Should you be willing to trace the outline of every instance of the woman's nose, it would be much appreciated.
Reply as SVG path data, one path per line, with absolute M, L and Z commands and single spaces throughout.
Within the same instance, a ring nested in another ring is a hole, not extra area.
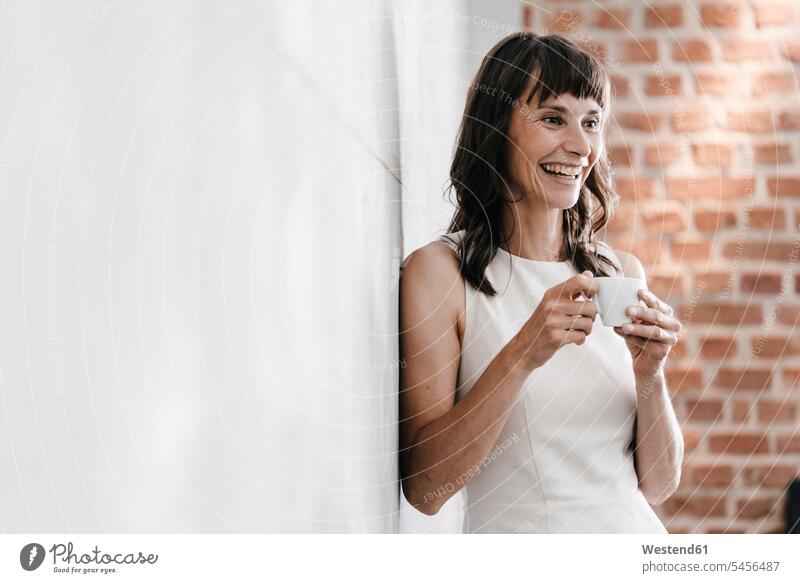
M 564 146 L 567 151 L 573 154 L 583 157 L 588 157 L 592 150 L 590 140 L 578 123 L 569 128 Z

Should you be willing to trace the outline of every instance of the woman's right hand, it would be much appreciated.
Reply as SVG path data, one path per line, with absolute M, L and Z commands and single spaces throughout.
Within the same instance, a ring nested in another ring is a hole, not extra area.
M 527 364 L 533 368 L 538 368 L 544 364 L 564 345 L 573 343 L 579 345 L 584 343 L 587 335 L 591 333 L 596 314 L 596 306 L 591 300 L 598 288 L 593 280 L 593 274 L 587 270 L 547 290 L 539 304 L 530 317 L 523 325 L 516 338 L 522 343 L 524 353 L 523 358 Z M 579 299 L 582 294 L 589 300 Z

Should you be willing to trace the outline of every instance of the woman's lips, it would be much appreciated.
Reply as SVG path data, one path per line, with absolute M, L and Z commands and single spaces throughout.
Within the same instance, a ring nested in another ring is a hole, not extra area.
M 540 166 L 542 173 L 550 179 L 560 184 L 572 186 L 576 185 L 579 181 L 580 177 L 580 173 L 576 176 L 572 177 L 554 174 L 546 170 Z

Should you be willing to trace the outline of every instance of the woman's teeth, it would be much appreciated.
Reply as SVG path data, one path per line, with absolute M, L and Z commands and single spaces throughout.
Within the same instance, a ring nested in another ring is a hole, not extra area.
M 575 166 L 566 166 L 558 164 L 541 164 L 542 168 L 546 171 L 551 174 L 574 178 L 580 174 L 582 168 Z

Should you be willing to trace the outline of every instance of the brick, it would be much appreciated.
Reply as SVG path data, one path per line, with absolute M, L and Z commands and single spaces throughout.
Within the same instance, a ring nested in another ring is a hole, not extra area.
M 708 232 L 714 232 L 735 226 L 736 224 L 736 215 L 734 211 L 730 210 L 696 210 L 693 215 L 695 225 L 698 230 Z
M 662 142 L 658 144 L 646 146 L 644 152 L 646 166 L 656 167 L 660 168 L 681 161 L 683 154 L 680 143 L 676 142 Z
M 645 13 L 645 26 L 649 28 L 658 28 L 667 27 L 674 28 L 683 25 L 683 7 L 679 4 L 668 4 L 664 5 L 649 6 Z
M 666 184 L 668 198 L 686 200 L 708 199 L 713 200 L 726 199 L 724 200 L 746 198 L 752 195 L 754 186 L 754 181 L 752 177 L 744 178 L 736 178 L 717 176 L 713 177 L 684 178 L 680 177 L 668 178 Z
M 759 145 L 754 148 L 754 156 L 757 163 L 762 164 L 772 164 L 774 165 L 791 163 L 793 159 L 791 154 L 791 150 L 788 144 L 772 143 L 774 144 Z
M 534 12 L 532 7 L 526 4 L 523 7 L 523 25 L 526 30 L 530 30 L 533 28 L 534 20 Z
M 544 24 L 547 31 L 554 33 L 565 33 L 573 31 L 579 26 L 583 18 L 581 12 L 573 9 L 561 9 L 554 12 L 547 17 Z
M 614 187 L 621 199 L 635 201 L 653 198 L 655 193 L 656 181 L 650 178 L 643 178 L 631 177 L 629 178 L 616 178 L 614 181 Z
M 682 205 L 664 206 L 658 209 L 643 211 L 641 216 L 645 227 L 650 233 L 676 233 L 684 231 L 687 226 L 686 212 Z
M 665 372 L 665 379 L 670 390 L 675 391 L 682 391 L 699 390 L 703 388 L 703 384 L 702 371 L 697 368 L 690 368 L 675 366 L 668 366 Z
M 593 23 L 595 27 L 607 29 L 624 29 L 630 27 L 631 17 L 631 10 L 626 8 L 606 8 L 604 7 L 597 10 Z
M 630 91 L 630 83 L 628 78 L 617 75 L 612 75 L 610 79 L 611 79 L 611 84 L 614 95 L 618 97 L 624 97 L 629 95 Z
M 797 403 L 785 400 L 760 400 L 757 405 L 757 415 L 758 421 L 763 423 L 784 422 L 797 422 Z
M 767 181 L 768 192 L 773 196 L 780 197 L 800 197 L 800 177 L 786 177 L 782 176 L 778 178 L 769 178 Z
M 619 206 L 614 212 L 613 216 L 609 223 L 607 228 L 610 233 L 623 232 L 627 232 L 635 229 L 637 214 L 635 208 L 630 208 L 627 206 Z
M 755 60 L 762 61 L 774 59 L 776 56 L 772 42 L 767 39 L 746 39 L 739 36 L 724 39 L 722 46 L 723 56 L 726 61 L 733 62 L 739 62 L 751 60 Z
M 714 487 L 722 487 L 731 485 L 733 483 L 735 476 L 734 468 L 728 464 L 717 464 L 715 465 L 700 465 L 692 468 L 692 476 L 694 480 L 699 486 Z
M 703 4 L 700 9 L 700 15 L 702 24 L 709 27 L 732 28 L 738 28 L 744 24 L 744 14 L 742 5 L 738 2 L 709 2 Z
M 771 26 L 782 26 L 793 20 L 793 6 L 788 2 L 764 1 L 759 1 L 754 3 L 753 8 L 755 17 L 756 25 L 760 28 Z
M 703 435 L 700 431 L 683 427 L 682 430 L 684 445 L 684 452 L 693 452 L 699 448 L 703 439 Z
M 777 464 L 773 465 L 750 466 L 743 469 L 742 475 L 744 482 L 748 486 L 785 488 L 791 481 L 797 477 L 800 472 L 800 465 L 794 465 Z
M 697 494 L 687 495 L 675 495 L 665 502 L 662 506 L 662 510 L 668 515 L 673 515 L 690 516 L 702 518 L 715 517 L 722 517 L 726 515 L 725 500 L 725 494 L 715 495 Z
M 621 49 L 622 61 L 632 63 L 653 63 L 659 61 L 659 52 L 658 41 L 655 39 L 638 39 L 636 40 L 630 40 L 623 42 Z
M 671 244 L 671 254 L 674 259 L 679 262 L 708 261 L 711 254 L 711 242 L 703 238 L 696 238 L 682 237 Z
M 737 503 L 737 518 L 752 519 L 763 518 L 769 515 L 780 506 L 780 500 L 772 497 L 758 496 L 760 497 L 749 497 L 741 499 Z
M 736 356 L 737 345 L 735 337 L 731 336 L 711 336 L 702 339 L 700 346 L 700 354 L 704 357 L 711 359 L 717 359 L 732 358 Z
M 778 125 L 779 129 L 792 130 L 800 129 L 800 110 L 788 110 L 780 113 L 778 119 Z
M 751 229 L 768 229 L 772 232 L 785 229 L 786 223 L 786 214 L 783 208 L 765 207 L 753 207 L 747 214 L 747 223 Z
M 696 272 L 695 277 L 694 295 L 699 296 L 721 293 L 732 290 L 732 278 L 730 273 L 720 270 L 711 270 L 702 272 Z
M 731 131 L 754 133 L 760 133 L 773 132 L 775 127 L 775 120 L 771 111 L 767 109 L 754 109 L 729 109 L 726 113 L 725 124 L 725 128 Z
M 756 78 L 753 83 L 753 93 L 757 96 L 769 96 L 784 93 L 792 93 L 797 91 L 798 85 L 797 81 L 793 73 L 787 72 L 769 73 L 763 74 Z
M 800 453 L 800 433 L 788 433 L 778 434 L 776 437 L 776 443 L 777 453 L 781 454 L 788 453 Z
M 721 417 L 723 409 L 723 401 L 716 399 L 691 399 L 686 402 L 687 419 L 693 421 L 716 421 Z
M 784 369 L 783 374 L 783 384 L 785 389 L 788 390 L 800 389 L 800 368 L 793 367 L 789 367 Z
M 604 45 L 592 40 L 589 41 L 581 42 L 576 41 L 579 47 L 602 62 L 608 59 L 608 51 Z
M 724 72 L 706 72 L 696 74 L 695 79 L 695 91 L 699 94 L 726 98 L 735 95 L 741 95 L 745 93 L 746 89 L 745 85 L 746 77 Z
M 790 303 L 783 303 L 776 307 L 775 316 L 778 322 L 792 326 L 797 326 L 800 321 L 800 304 Z
M 721 432 L 710 437 L 708 441 L 711 453 L 744 454 L 769 453 L 769 445 L 766 437 L 763 433 L 742 431 L 740 432 Z
M 722 252 L 723 257 L 728 258 L 739 258 L 762 261 L 766 260 L 777 261 L 788 261 L 793 252 L 793 247 L 792 243 L 779 241 L 762 241 L 749 239 L 751 240 L 732 241 L 724 245 Z
M 648 278 L 648 286 L 651 291 L 663 300 L 668 301 L 671 299 L 679 299 L 683 297 L 683 291 L 685 287 L 685 276 L 681 273 L 661 273 L 651 272 Z
M 682 78 L 678 75 L 650 75 L 645 78 L 644 83 L 644 91 L 646 95 L 654 97 L 666 97 L 682 95 Z
M 794 63 L 800 63 L 800 40 L 793 38 L 788 38 L 783 41 L 783 56 L 790 61 Z
M 733 157 L 733 146 L 726 144 L 714 144 L 694 143 L 692 147 L 694 162 L 699 166 L 711 166 L 716 167 L 731 166 Z
M 678 132 L 697 132 L 713 128 L 715 126 L 713 113 L 710 109 L 704 106 L 684 106 L 674 109 L 671 119 L 671 125 L 673 129 Z
M 674 360 L 678 360 L 683 358 L 687 356 L 688 352 L 688 347 L 689 343 L 684 330 L 679 335 L 677 344 L 673 345 L 672 349 L 669 354 L 669 359 Z M 669 295 L 667 295 L 666 299 L 669 299 Z
M 687 324 L 690 320 L 699 323 L 704 323 L 720 325 L 729 325 L 758 324 L 762 322 L 763 317 L 762 306 L 755 304 L 727 302 L 723 303 L 700 303 L 694 306 L 690 305 L 681 305 L 679 312 L 681 322 Z
M 800 338 L 794 337 L 787 337 L 759 335 L 751 340 L 751 354 L 756 357 L 774 359 L 791 357 L 800 355 Z
M 748 401 L 736 399 L 730 403 L 731 414 L 733 421 L 742 423 L 747 420 L 752 410 L 754 410 L 755 406 L 752 401 Z
M 714 384 L 718 387 L 735 390 L 752 390 L 759 391 L 764 390 L 770 387 L 772 378 L 772 369 L 758 369 L 751 367 L 745 368 L 720 368 L 714 380 Z
M 661 128 L 663 121 L 661 117 L 657 114 L 642 112 L 622 112 L 615 116 L 615 120 L 621 127 L 646 132 L 656 132 Z
M 619 250 L 635 253 L 642 263 L 647 273 L 655 268 L 661 257 L 663 245 L 658 238 L 649 239 L 647 234 L 627 233 L 614 236 L 613 241 L 608 242 L 615 244 Z
M 713 57 L 712 48 L 709 42 L 703 39 L 690 39 L 686 40 L 673 42 L 672 55 L 673 61 L 680 62 L 703 63 L 710 62 Z
M 770 293 L 774 294 L 780 292 L 782 287 L 782 273 L 761 273 L 746 273 L 742 274 L 740 282 L 740 288 L 743 292 L 754 293 Z
M 619 166 L 624 166 L 628 167 L 632 166 L 634 153 L 632 149 L 629 149 L 627 145 L 623 144 L 619 144 L 608 147 L 608 157 L 611 164 L 616 167 Z

